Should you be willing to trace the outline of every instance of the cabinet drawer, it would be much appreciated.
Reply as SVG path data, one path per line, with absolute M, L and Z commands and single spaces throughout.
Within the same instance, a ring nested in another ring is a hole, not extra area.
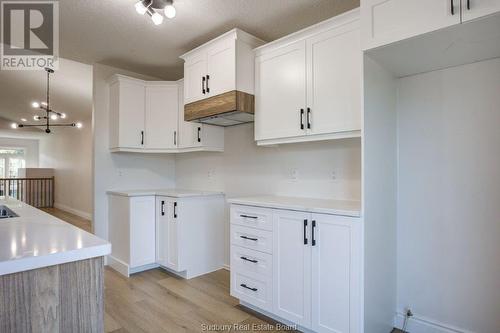
M 250 206 L 236 205 L 231 205 L 231 223 L 234 224 L 266 230 L 272 230 L 273 226 L 272 219 L 272 210 L 267 208 L 254 207 Z
M 234 270 L 260 276 L 265 276 L 272 277 L 272 255 L 233 245 L 231 248 L 231 269 Z
M 250 228 L 245 227 L 237 225 L 231 225 L 231 244 L 254 250 L 255 250 L 272 254 L 272 232 Z
M 265 310 L 270 311 L 272 310 L 272 279 L 269 277 L 258 278 L 250 276 L 237 270 L 231 270 L 231 295 L 237 298 L 241 301 L 243 301 Z

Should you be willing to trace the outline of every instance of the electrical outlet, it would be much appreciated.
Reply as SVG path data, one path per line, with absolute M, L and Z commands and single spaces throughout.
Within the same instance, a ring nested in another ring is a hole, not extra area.
M 299 177 L 299 170 L 295 168 L 294 168 L 290 170 L 290 179 L 294 182 L 298 181 Z
M 123 170 L 122 169 L 118 169 L 117 173 L 118 175 L 118 177 L 122 177 L 123 175 Z
M 335 170 L 332 171 L 330 176 L 332 181 L 336 181 L 337 179 L 337 174 Z
M 207 174 L 209 180 L 212 180 L 215 176 L 215 171 L 213 170 L 209 170 Z

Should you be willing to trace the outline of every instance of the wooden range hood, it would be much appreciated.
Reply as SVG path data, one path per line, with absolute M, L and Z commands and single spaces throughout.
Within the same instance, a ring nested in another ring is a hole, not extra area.
M 254 95 L 239 91 L 235 90 L 191 103 L 185 105 L 184 112 L 185 121 L 192 121 L 225 127 L 230 126 L 237 125 L 254 121 L 254 105 L 255 107 Z

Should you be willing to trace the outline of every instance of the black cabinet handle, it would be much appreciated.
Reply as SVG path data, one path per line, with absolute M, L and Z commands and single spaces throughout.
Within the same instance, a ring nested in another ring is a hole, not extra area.
M 312 240 L 312 246 L 315 246 L 316 244 L 315 234 L 316 222 L 314 219 L 312 222 L 312 236 L 311 234 Z
M 241 287 L 248 289 L 255 292 L 259 289 L 256 288 L 253 288 L 249 287 L 245 284 L 240 284 Z
M 174 207 L 173 212 L 174 212 L 173 214 L 174 218 L 177 218 L 177 202 L 174 202 Z
M 308 240 L 306 235 L 307 231 L 308 220 L 306 219 L 304 219 L 304 223 L 303 238 L 304 245 L 307 245 L 308 244 Z
M 300 109 L 300 126 L 301 130 L 304 130 L 304 109 Z
M 254 216 L 252 216 L 241 214 L 240 217 L 245 218 L 258 219 L 258 217 Z
M 161 215 L 164 216 L 165 214 L 165 201 L 161 201 Z
M 208 75 L 206 75 L 206 92 L 208 93 L 210 92 L 209 83 L 210 76 Z
M 256 260 L 249 259 L 246 257 L 242 256 L 241 258 L 240 256 L 240 259 L 254 263 L 258 263 L 258 261 Z
M 471 8 L 470 4 L 470 0 L 467 0 L 467 10 L 470 10 Z
M 197 138 L 198 142 L 201 142 L 201 127 L 198 127 L 197 132 Z
M 245 236 L 240 236 L 240 238 L 253 241 L 258 241 L 258 240 L 257 238 L 253 238 Z
M 205 81 L 206 79 L 203 75 L 202 80 L 202 93 L 204 94 L 206 93 L 205 86 Z
M 454 0 L 450 0 L 451 2 L 451 15 L 455 15 L 454 4 Z
M 177 144 L 177 133 L 178 132 L 174 131 L 174 146 L 178 145 Z
M 311 110 L 308 106 L 307 111 L 307 128 L 310 129 L 311 129 Z
M 144 145 L 144 131 L 141 131 L 141 145 Z

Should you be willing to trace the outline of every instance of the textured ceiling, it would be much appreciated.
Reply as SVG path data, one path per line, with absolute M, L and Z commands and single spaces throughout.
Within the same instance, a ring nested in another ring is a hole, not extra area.
M 235 27 L 240 28 L 264 40 L 271 41 L 348 10 L 359 6 L 359 0 L 175 0 L 174 4 L 177 10 L 177 16 L 173 19 L 165 19 L 163 25 L 155 26 L 148 17 L 141 16 L 136 13 L 134 7 L 136 0 L 65 0 L 60 2 L 60 53 L 62 57 L 90 64 L 97 62 L 165 79 L 174 80 L 182 77 L 182 62 L 178 57 L 185 52 Z

